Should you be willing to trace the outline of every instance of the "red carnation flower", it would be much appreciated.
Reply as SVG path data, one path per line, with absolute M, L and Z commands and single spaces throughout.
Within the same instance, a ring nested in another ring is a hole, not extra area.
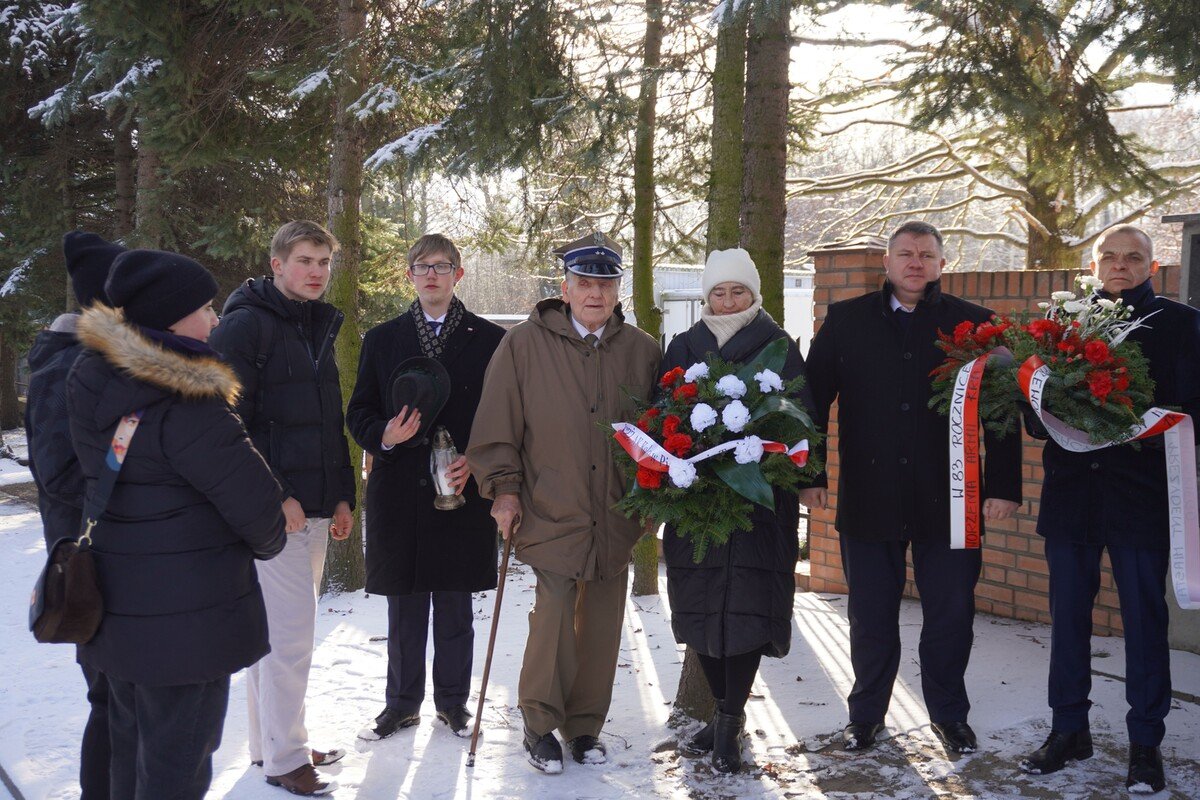
M 639 487 L 650 490 L 656 490 L 661 488 L 664 473 L 648 469 L 640 466 L 637 471 L 636 479 Z
M 682 457 L 690 451 L 693 445 L 693 440 L 689 435 L 680 433 L 676 433 L 666 436 L 663 446 L 670 453 L 678 457 Z
M 1039 319 L 1031 322 L 1024 327 L 1026 331 L 1036 338 L 1055 338 L 1061 334 L 1063 329 L 1060 325 L 1052 320 L 1046 319 Z
M 660 384 L 664 389 L 668 389 L 672 387 L 684 377 L 685 372 L 681 367 L 677 367 L 664 374 L 660 380 Z
M 1087 360 L 1094 365 L 1099 365 L 1107 361 L 1110 355 L 1108 346 L 1103 340 L 1093 340 L 1086 343 L 1084 350 L 1084 354 Z
M 1107 401 L 1109 394 L 1113 391 L 1114 383 L 1111 373 L 1107 370 L 1094 370 L 1089 373 L 1087 377 L 1089 392 L 1103 404 Z
M 954 330 L 953 337 L 955 345 L 961 347 L 965 346 L 970 342 L 974 325 L 969 321 L 963 321 L 956 326 Z
M 646 410 L 641 416 L 636 423 L 637 427 L 643 431 L 648 433 L 651 431 L 652 421 L 660 415 L 660 409 L 652 407 Z
M 656 407 L 650 407 L 644 412 L 644 416 L 648 418 L 654 418 L 658 417 L 661 413 L 660 409 Z
M 689 383 L 679 386 L 674 393 L 674 399 L 678 402 L 682 402 L 687 400 L 696 398 L 698 393 L 697 386 L 693 383 Z
M 1130 382 L 1129 376 L 1123 372 L 1118 372 L 1114 379 L 1114 387 L 1116 391 L 1123 392 L 1129 388 Z
M 676 433 L 682 421 L 677 415 L 669 415 L 664 418 L 663 423 L 662 432 L 664 436 L 670 436 Z

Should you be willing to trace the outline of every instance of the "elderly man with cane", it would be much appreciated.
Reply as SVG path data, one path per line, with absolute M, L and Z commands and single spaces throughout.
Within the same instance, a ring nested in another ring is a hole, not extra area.
M 633 419 L 635 398 L 648 398 L 653 388 L 661 350 L 652 338 L 625 322 L 617 301 L 621 274 L 621 249 L 604 234 L 594 233 L 555 250 L 565 268 L 561 297 L 540 301 L 529 319 L 506 334 L 488 369 L 467 456 L 483 496 L 493 500 L 492 513 L 503 535 L 537 577 L 536 595 L 519 683 L 519 701 L 524 717 L 524 744 L 530 763 L 543 773 L 561 773 L 564 756 L 553 731 L 561 731 L 578 763 L 604 763 L 607 755 L 599 737 L 610 703 L 619 647 L 631 551 L 642 530 L 613 507 L 628 488 L 612 456 L 609 436 L 599 423 Z

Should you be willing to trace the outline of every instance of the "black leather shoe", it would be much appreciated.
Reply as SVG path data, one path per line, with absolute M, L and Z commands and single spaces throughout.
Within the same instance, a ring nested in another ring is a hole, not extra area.
M 461 738 L 469 738 L 471 734 L 471 726 L 470 721 L 472 716 L 464 705 L 460 704 L 444 710 L 439 710 L 436 715 L 438 720 L 446 725 L 453 734 Z
M 883 723 L 874 723 L 852 722 L 843 730 L 843 750 L 850 752 L 864 751 L 873 747 L 878 736 L 884 729 Z
M 1162 791 L 1166 786 L 1161 754 L 1158 747 L 1143 745 L 1130 745 L 1129 766 L 1126 783 L 1126 787 L 1131 793 L 1140 794 L 1148 794 Z
M 368 740 L 378 740 L 387 738 L 402 729 L 418 725 L 420 720 L 419 712 L 406 713 L 390 708 L 386 708 L 383 712 L 376 717 L 373 726 L 361 730 L 357 735 L 359 739 Z
M 563 755 L 561 746 L 552 732 L 539 736 L 533 733 L 526 727 L 524 731 L 524 747 L 528 755 L 527 759 L 533 767 L 546 774 L 560 774 L 563 769 Z
M 574 760 L 581 764 L 603 764 L 607 762 L 606 747 L 598 738 L 590 735 L 580 735 L 569 740 L 567 744 Z
M 1093 756 L 1093 748 L 1089 730 L 1084 730 L 1068 733 L 1052 730 L 1044 745 L 1020 761 L 1019 767 L 1026 773 L 1038 775 L 1048 774 L 1061 770 L 1070 760 L 1083 760 Z
M 732 715 L 718 711 L 714 719 L 714 733 L 711 764 L 717 772 L 731 774 L 739 772 L 742 766 L 741 749 L 741 735 L 746 718 L 744 714 Z
M 947 751 L 958 754 L 974 753 L 978 748 L 976 735 L 968 724 L 964 721 L 957 722 L 939 723 L 935 722 L 931 723 L 932 729 L 941 741 Z
M 714 735 L 717 712 L 714 712 L 712 719 L 694 735 L 682 741 L 679 746 L 679 750 L 688 756 L 701 756 L 711 752 L 714 744 Z

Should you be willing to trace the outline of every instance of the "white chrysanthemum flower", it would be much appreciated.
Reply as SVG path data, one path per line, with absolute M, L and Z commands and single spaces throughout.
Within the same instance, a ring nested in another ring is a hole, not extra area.
M 716 387 L 719 394 L 735 399 L 745 396 L 747 389 L 746 384 L 735 375 L 726 375 L 719 380 Z
M 709 373 L 709 368 L 707 364 L 702 362 L 692 364 L 685 372 L 684 377 L 685 382 L 690 383 L 694 382 L 699 379 L 708 377 Z
M 1040 309 L 1045 310 L 1050 308 L 1050 303 L 1046 302 L 1039 302 L 1036 306 Z
M 749 436 L 736 443 L 734 451 L 735 461 L 739 464 L 744 464 L 757 463 L 762 459 L 764 451 L 762 440 L 756 436 Z
M 1076 296 L 1073 292 L 1067 291 L 1057 291 L 1052 293 L 1051 297 L 1053 301 L 1060 303 L 1075 300 Z
M 1096 301 L 1101 308 L 1107 311 L 1114 311 L 1119 307 L 1119 303 L 1120 302 L 1105 298 L 1098 298 Z
M 738 400 L 734 400 L 722 410 L 722 421 L 728 430 L 735 433 L 740 432 L 750 420 L 750 413 L 748 408 Z
M 692 428 L 697 432 L 702 432 L 716 423 L 718 416 L 716 411 L 710 405 L 703 403 L 698 403 L 692 410 L 690 416 L 690 423 Z
M 1063 310 L 1070 314 L 1078 314 L 1087 310 L 1087 304 L 1077 300 L 1073 300 L 1063 303 Z
M 754 378 L 758 383 L 761 392 L 766 393 L 773 391 L 782 391 L 783 387 L 783 383 L 781 377 L 772 370 L 766 369 L 755 374 Z
M 1088 274 L 1090 275 L 1082 275 L 1077 278 L 1079 285 L 1086 290 L 1090 291 L 1098 289 L 1102 287 L 1103 283 L 1098 277 Z
M 668 466 L 668 474 L 672 484 L 678 488 L 685 489 L 689 488 L 694 482 L 697 476 L 697 469 L 693 464 L 685 460 L 679 459 L 672 459 Z

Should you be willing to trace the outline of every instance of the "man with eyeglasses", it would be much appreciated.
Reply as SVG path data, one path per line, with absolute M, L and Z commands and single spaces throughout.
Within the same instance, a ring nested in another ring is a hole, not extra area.
M 347 408 L 347 424 L 356 441 L 374 457 L 366 492 L 366 591 L 388 597 L 388 659 L 384 710 L 358 736 L 366 740 L 382 739 L 419 724 L 426 683 L 425 655 L 432 607 L 434 701 L 437 719 L 455 736 L 469 736 L 471 715 L 466 708 L 473 662 L 473 622 L 472 593 L 496 587 L 496 536 L 488 502 L 481 499 L 461 456 L 451 467 L 447 479 L 466 501 L 456 510 L 437 510 L 430 471 L 431 439 L 436 426 L 445 427 L 460 452 L 466 448 L 486 369 L 505 331 L 468 311 L 454 290 L 465 274 L 459 249 L 449 238 L 438 234 L 422 235 L 409 251 L 407 275 L 418 297 L 405 312 L 367 332 L 362 347 L 356 384 Z M 444 370 L 449 378 L 450 392 L 435 419 L 422 419 L 419 408 L 394 407 L 392 387 L 397 375 L 414 368 Z

